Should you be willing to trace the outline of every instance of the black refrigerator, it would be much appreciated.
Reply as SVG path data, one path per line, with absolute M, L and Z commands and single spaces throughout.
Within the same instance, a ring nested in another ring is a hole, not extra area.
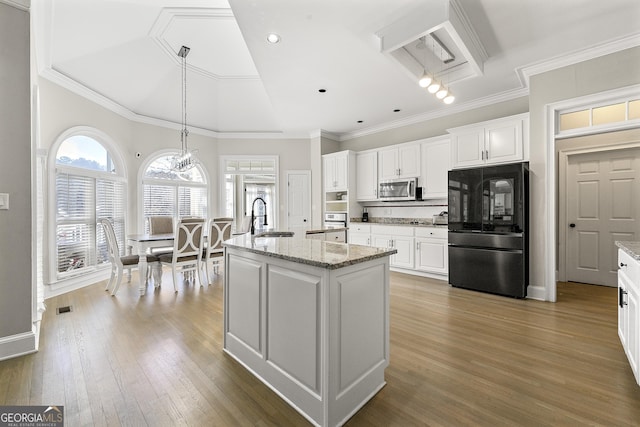
M 449 282 L 452 286 L 518 298 L 526 297 L 529 273 L 528 239 L 529 235 L 529 171 L 527 162 L 520 163 L 453 170 L 448 172 L 448 226 Z

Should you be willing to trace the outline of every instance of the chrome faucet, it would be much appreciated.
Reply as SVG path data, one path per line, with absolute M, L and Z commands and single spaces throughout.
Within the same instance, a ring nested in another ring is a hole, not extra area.
M 255 227 L 254 222 L 256 218 L 255 214 L 254 213 L 254 206 L 256 201 L 261 200 L 264 205 L 265 212 L 263 216 L 264 216 L 264 224 L 262 225 L 268 225 L 267 220 L 267 206 L 266 202 L 263 198 L 259 197 L 257 197 L 253 200 L 252 204 L 251 213 L 251 223 L 250 234 L 253 235 L 255 234 Z

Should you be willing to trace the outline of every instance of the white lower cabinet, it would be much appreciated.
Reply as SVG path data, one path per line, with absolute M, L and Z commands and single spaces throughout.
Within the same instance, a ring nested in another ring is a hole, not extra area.
M 370 235 L 371 234 L 353 233 L 349 233 L 349 236 L 348 243 L 366 246 L 371 246 Z
M 416 270 L 445 275 L 448 274 L 448 248 L 447 229 L 415 228 L 415 240 L 416 244 L 415 267 Z
M 371 246 L 371 226 L 368 224 L 352 223 L 349 225 L 348 238 L 348 243 L 366 246 Z
M 636 260 L 621 249 L 618 253 L 619 268 L 618 273 L 618 334 L 628 359 L 637 383 L 640 385 L 640 299 L 640 262 Z
M 371 246 L 396 249 L 397 253 L 391 256 L 390 262 L 390 266 L 410 269 L 414 269 L 414 248 L 413 227 L 397 226 L 390 226 L 383 225 L 379 226 L 371 226 Z
M 432 227 L 420 227 L 393 225 L 351 223 L 349 227 L 348 240 L 350 244 L 396 249 L 397 253 L 390 258 L 390 266 L 402 272 L 436 278 L 445 280 L 448 275 L 448 232 L 446 228 Z

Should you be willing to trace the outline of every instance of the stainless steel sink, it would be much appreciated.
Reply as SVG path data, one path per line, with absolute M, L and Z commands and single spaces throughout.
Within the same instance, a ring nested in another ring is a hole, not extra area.
M 255 237 L 292 237 L 294 236 L 294 232 L 290 231 L 266 231 L 255 234 Z

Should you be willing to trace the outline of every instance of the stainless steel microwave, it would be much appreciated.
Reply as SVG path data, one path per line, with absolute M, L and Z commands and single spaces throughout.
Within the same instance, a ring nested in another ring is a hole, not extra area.
M 379 184 L 378 196 L 381 201 L 402 201 L 417 200 L 417 178 L 409 178 L 407 179 L 402 179 L 381 181 Z

